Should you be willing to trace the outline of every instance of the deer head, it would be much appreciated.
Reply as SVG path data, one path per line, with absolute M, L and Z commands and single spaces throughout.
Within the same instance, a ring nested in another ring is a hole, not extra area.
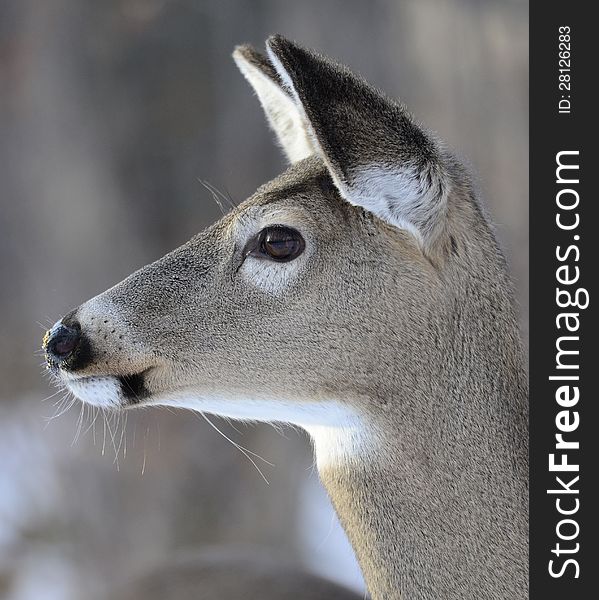
M 49 366 L 62 383 L 83 402 L 118 410 L 141 405 L 169 405 L 240 419 L 287 422 L 304 427 L 313 437 L 321 473 L 350 463 L 367 474 L 362 479 L 364 494 L 338 494 L 336 504 L 355 544 L 385 520 L 361 516 L 359 502 L 377 487 L 369 469 L 376 463 L 394 471 L 393 482 L 416 475 L 421 483 L 403 486 L 403 505 L 408 515 L 416 514 L 419 496 L 434 504 L 449 493 L 447 473 L 486 469 L 497 475 L 498 486 L 510 491 L 511 466 L 525 460 L 525 388 L 519 339 L 504 262 L 489 225 L 476 200 L 468 175 L 458 161 L 399 105 L 338 64 L 275 35 L 267 41 L 267 58 L 246 45 L 235 49 L 234 60 L 254 89 L 290 165 L 281 176 L 259 188 L 253 196 L 182 246 L 69 313 L 48 332 L 44 344 Z M 388 582 L 376 569 L 397 549 L 413 521 L 408 517 L 406 528 L 373 542 L 365 542 L 359 556 L 363 566 L 371 561 L 369 587 L 383 596 L 394 585 L 410 590 L 401 572 Z M 525 527 L 520 519 L 516 541 L 495 530 L 496 516 L 473 527 L 468 540 L 457 534 L 456 543 L 470 543 L 468 582 L 480 575 L 489 552 L 504 556 L 492 543 L 479 548 L 483 533 L 525 553 Z M 463 515 L 456 507 L 452 523 L 435 531 L 445 566 L 434 577 L 448 576 L 456 559 L 449 533 Z M 384 503 L 392 513 L 396 497 L 385 487 L 372 503 Z M 517 449 L 518 461 L 498 458 L 510 444 Z M 430 584 L 433 597 L 452 597 L 443 586 Z M 526 587 L 521 571 L 507 589 Z M 329 491 L 343 485 L 335 474 L 328 479 Z M 483 588 L 500 575 L 479 576 Z
M 375 411 L 387 387 L 401 390 L 404 397 L 418 394 L 435 355 L 441 360 L 451 342 L 462 337 L 448 311 L 472 287 L 447 276 L 460 263 L 460 281 L 467 282 L 498 270 L 497 249 L 462 168 L 404 109 L 343 67 L 277 36 L 268 40 L 268 59 L 247 46 L 236 48 L 234 60 L 253 87 L 291 165 L 283 175 L 260 188 L 251 198 L 186 244 L 69 313 L 47 335 L 45 345 L 49 365 L 69 390 L 85 402 L 115 409 L 142 404 L 168 404 L 244 419 L 285 421 L 301 425 L 338 426 L 347 419 L 355 423 Z

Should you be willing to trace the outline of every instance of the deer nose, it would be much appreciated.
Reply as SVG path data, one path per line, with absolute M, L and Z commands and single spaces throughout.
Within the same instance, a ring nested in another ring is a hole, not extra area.
M 57 323 L 45 336 L 43 346 L 47 356 L 50 362 L 57 366 L 61 365 L 71 357 L 79 344 L 81 336 L 81 328 L 78 322 L 72 321 L 67 325 L 62 322 Z

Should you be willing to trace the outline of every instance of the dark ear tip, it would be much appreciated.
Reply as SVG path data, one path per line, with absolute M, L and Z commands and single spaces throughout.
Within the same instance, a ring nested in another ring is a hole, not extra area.
M 260 69 L 268 71 L 269 76 L 272 68 L 268 60 L 264 55 L 249 44 L 243 44 L 235 47 L 232 55 L 235 61 L 237 62 L 241 60 L 251 64 Z
M 241 57 L 251 62 L 254 57 L 260 53 L 256 50 L 249 44 L 240 44 L 235 46 L 233 53 L 232 52 L 233 57 Z
M 266 40 L 266 44 L 269 48 L 270 47 L 276 46 L 279 42 L 284 41 L 282 42 L 286 41 L 286 37 L 285 39 L 281 34 L 271 34 Z
M 273 52 L 278 55 L 287 51 L 299 48 L 296 44 L 283 36 L 279 34 L 275 34 L 268 37 L 266 41 L 266 46 Z

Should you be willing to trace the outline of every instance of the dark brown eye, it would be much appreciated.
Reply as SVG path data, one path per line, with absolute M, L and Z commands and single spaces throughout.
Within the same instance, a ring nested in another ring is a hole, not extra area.
M 299 232 L 295 229 L 278 225 L 265 228 L 261 231 L 258 237 L 258 245 L 256 254 L 274 261 L 281 262 L 288 262 L 298 257 L 303 251 L 305 247 L 305 241 Z

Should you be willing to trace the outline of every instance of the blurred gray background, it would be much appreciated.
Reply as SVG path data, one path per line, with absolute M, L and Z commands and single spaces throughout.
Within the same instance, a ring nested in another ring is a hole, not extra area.
M 0 597 L 12 600 L 86 598 L 134 572 L 142 572 L 182 551 L 222 543 L 260 544 L 360 590 L 362 583 L 352 555 L 313 469 L 309 443 L 301 432 L 242 425 L 235 429 L 215 420 L 225 434 L 276 465 L 260 464 L 268 486 L 246 457 L 194 414 L 151 410 L 129 415 L 127 423 L 82 423 L 79 404 L 51 422 L 61 394 L 41 402 L 54 392 L 42 375 L 38 350 L 44 328 L 75 306 L 182 243 L 219 216 L 219 209 L 198 179 L 205 179 L 239 202 L 285 167 L 264 121 L 259 104 L 229 57 L 234 46 L 245 41 L 261 47 L 268 34 L 278 32 L 340 60 L 409 106 L 416 116 L 470 162 L 512 268 L 524 325 L 527 316 L 528 222 L 528 4 L 523 0 L 378 0 L 374 1 L 188 0 L 1 0 L 0 5 L 0 515 Z

